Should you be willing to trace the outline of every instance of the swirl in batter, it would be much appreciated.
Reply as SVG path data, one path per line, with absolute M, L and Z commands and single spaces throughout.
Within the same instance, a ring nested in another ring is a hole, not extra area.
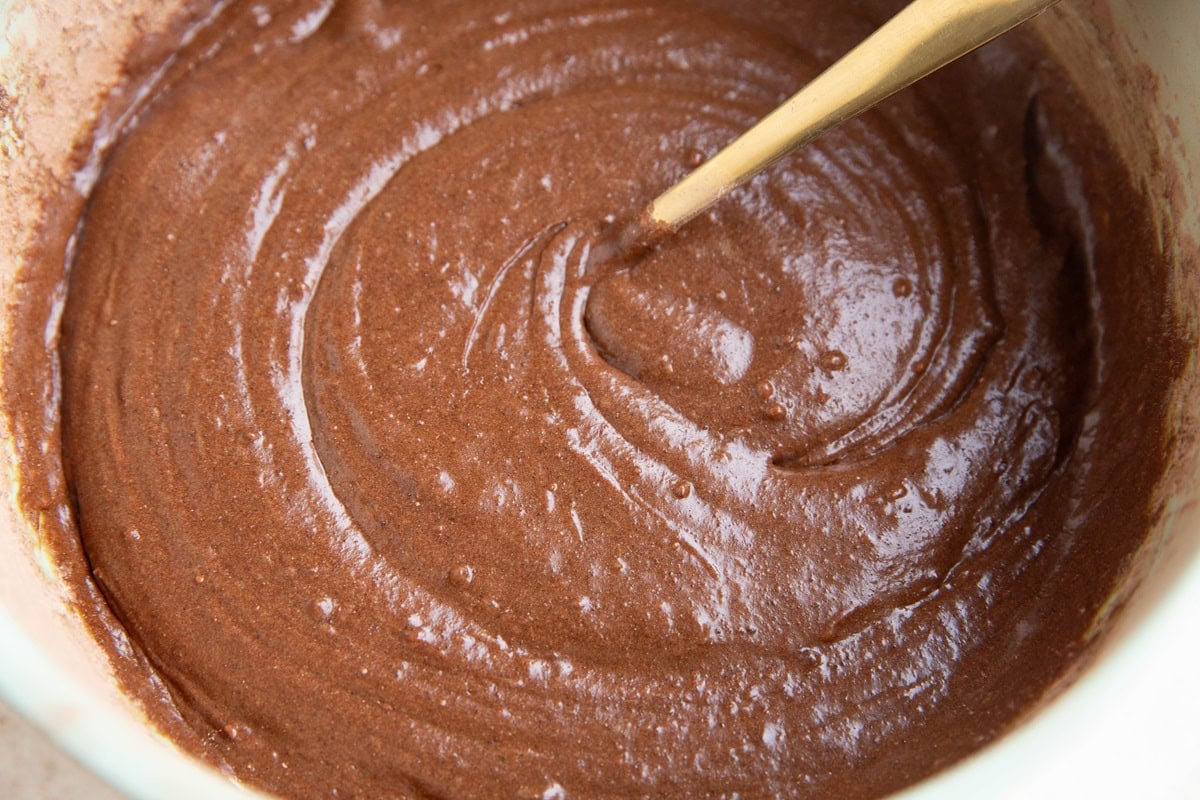
M 1142 349 L 1166 328 L 1162 256 L 1141 199 L 1061 74 L 1032 38 L 1010 37 L 787 159 L 635 265 L 592 271 L 588 259 L 606 225 L 669 186 L 871 31 L 896 4 L 709 0 L 462 0 L 438 2 L 230 3 L 166 64 L 104 164 L 73 253 L 61 339 L 63 460 L 89 571 L 113 615 L 115 658 L 163 726 L 243 779 L 292 797 L 875 797 L 919 779 L 994 737 L 1072 665 L 1094 634 L 1094 621 L 1149 524 L 1169 369 Z

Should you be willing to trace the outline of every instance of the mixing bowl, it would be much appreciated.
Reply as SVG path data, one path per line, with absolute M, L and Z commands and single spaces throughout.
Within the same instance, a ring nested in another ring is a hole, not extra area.
M 1200 443 L 1200 369 L 1193 352 L 1176 390 L 1171 422 L 1181 446 L 1155 497 L 1164 512 L 1129 571 L 1129 577 L 1092 629 L 1101 631 L 1088 658 L 1009 734 L 966 761 L 902 794 L 908 800 L 1079 797 L 1179 798 L 1200 796 L 1200 692 L 1193 667 L 1200 659 Z M 6 309 L 19 289 L 18 275 L 47 209 L 63 206 L 96 168 L 87 158 L 89 131 L 113 106 L 103 100 L 134 92 L 123 66 L 131 59 L 161 59 L 178 19 L 201 20 L 214 4 L 181 0 L 134 0 L 99 4 L 77 0 L 0 0 L 0 151 L 4 180 L 0 195 L 0 297 Z M 259 796 L 180 751 L 150 727 L 135 705 L 118 690 L 102 650 L 71 612 L 53 560 L 15 504 L 18 475 L 11 441 L 0 450 L 0 630 L 0 697 L 48 732 L 59 746 L 132 798 L 230 800 Z M 1067 66 L 1155 206 L 1164 245 L 1174 257 L 1172 295 L 1195 343 L 1200 302 L 1200 93 L 1200 4 L 1192 0 L 1068 0 L 1034 26 Z

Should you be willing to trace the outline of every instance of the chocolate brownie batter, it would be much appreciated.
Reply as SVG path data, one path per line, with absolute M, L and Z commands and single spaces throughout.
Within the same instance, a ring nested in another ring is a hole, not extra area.
M 62 390 L 17 399 L 22 447 L 39 440 L 62 461 L 70 503 L 60 521 L 77 534 L 105 610 L 91 613 L 126 682 L 171 733 L 249 782 L 295 798 L 877 797 L 938 770 L 1000 733 L 1076 663 L 1153 518 L 1152 488 L 1163 467 L 1164 402 L 1172 371 L 1164 259 L 1144 201 L 1058 69 L 1028 32 L 1009 37 L 791 156 L 640 260 L 589 266 L 602 232 L 696 166 L 870 32 L 897 3 L 793 0 L 463 0 L 436 2 L 229 2 L 162 67 L 106 157 L 71 251 L 60 340 Z M 30 341 L 57 335 L 53 313 L 21 322 Z

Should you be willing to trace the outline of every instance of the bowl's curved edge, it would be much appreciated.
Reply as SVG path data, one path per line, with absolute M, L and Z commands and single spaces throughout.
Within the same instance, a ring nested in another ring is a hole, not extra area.
M 139 724 L 131 714 L 114 713 L 98 704 L 83 688 L 37 647 L 27 634 L 4 609 L 0 608 L 0 683 L 0 694 L 16 711 L 50 736 L 64 751 L 115 788 L 136 800 L 251 800 L 267 796 L 248 789 L 175 749 L 172 745 L 151 734 L 147 726 Z
M 1180 756 L 1200 752 L 1200 691 L 1194 665 L 1200 662 L 1200 421 L 1200 354 L 1194 346 L 1173 396 L 1172 432 L 1177 458 L 1158 490 L 1163 503 L 1159 529 L 1151 536 L 1122 587 L 1095 626 L 1099 633 L 1088 659 L 1049 692 L 1045 701 L 1000 739 L 947 770 L 898 795 L 894 800 L 945 800 L 970 796 L 974 800 L 1138 797 L 1147 800 L 1172 800 L 1200 796 L 1200 760 Z M 1153 5 L 1130 0 L 1081 0 L 1061 6 L 1040 32 L 1050 41 L 1062 43 L 1061 34 L 1074 30 L 1078 35 L 1077 68 L 1101 73 L 1090 99 L 1095 107 L 1126 117 L 1114 126 L 1118 145 L 1147 179 L 1144 187 L 1158 203 L 1165 241 L 1175 256 L 1176 312 L 1194 343 L 1200 324 L 1200 159 L 1194 149 L 1200 141 L 1200 63 L 1188 33 L 1200 26 L 1200 7 L 1192 0 L 1161 0 Z M 1087 48 L 1104 47 L 1112 58 L 1128 60 L 1113 72 L 1098 68 Z M 1130 108 L 1130 89 L 1154 100 L 1153 108 Z M 1157 139 L 1155 156 L 1133 151 L 1147 135 Z M 1137 86 L 1118 86 L 1122 68 Z M 1175 83 L 1165 86 L 1153 73 L 1175 75 Z

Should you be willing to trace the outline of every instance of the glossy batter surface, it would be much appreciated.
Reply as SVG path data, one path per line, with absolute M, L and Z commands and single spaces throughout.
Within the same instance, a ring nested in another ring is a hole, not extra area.
M 1030 38 L 1011 37 L 791 157 L 632 267 L 588 269 L 590 251 L 613 216 L 642 206 L 872 30 L 895 4 L 723 0 L 370 2 L 230 3 L 173 58 L 107 158 L 72 253 L 62 333 L 62 459 L 84 554 L 108 610 L 116 663 L 165 727 L 245 780 L 294 797 L 875 797 L 920 778 L 993 738 L 1086 650 L 1098 612 L 1148 526 L 1150 488 L 1160 471 L 1165 370 L 1147 346 L 1164 330 L 1163 263 L 1144 206 L 1060 75 Z

